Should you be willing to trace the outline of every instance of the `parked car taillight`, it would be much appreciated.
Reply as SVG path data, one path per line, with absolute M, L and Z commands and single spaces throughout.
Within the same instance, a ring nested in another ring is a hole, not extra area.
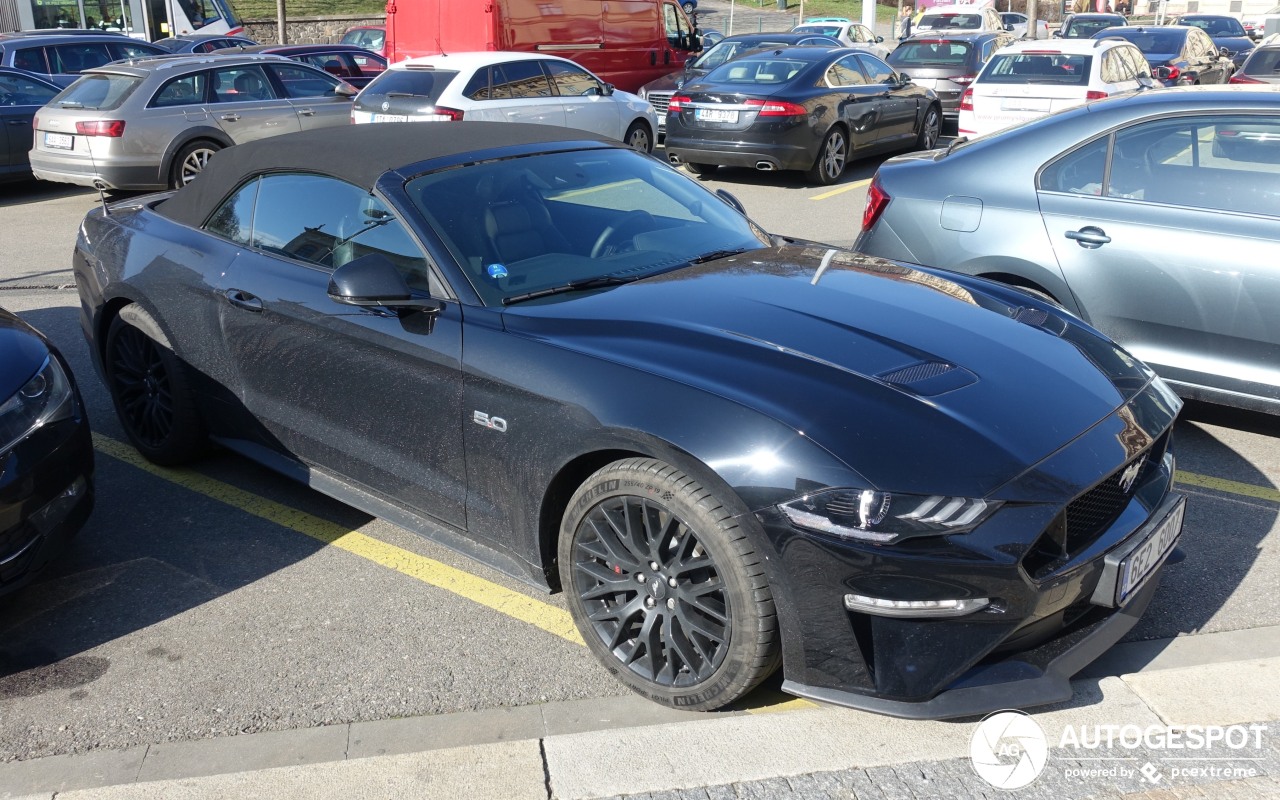
M 976 74 L 970 74 L 966 75 L 962 75 L 949 77 L 947 80 L 963 86 L 967 86 L 976 78 Z
M 684 110 L 684 104 L 692 102 L 690 96 L 674 95 L 669 100 L 667 109 L 669 113 L 674 112 L 678 113 Z
M 1242 73 L 1236 73 L 1229 79 L 1228 83 L 1233 84 L 1261 84 L 1267 82 Z
M 440 106 L 436 106 L 434 114 L 441 116 L 447 117 L 449 121 L 461 121 L 464 117 L 464 111 L 447 107 Z
M 862 223 L 862 230 L 866 231 L 871 229 L 876 223 L 889 203 L 891 198 L 883 189 L 877 172 L 868 188 Z
M 972 88 L 966 88 L 960 99 L 959 106 L 959 111 L 973 111 L 973 92 Z
M 100 136 L 117 138 L 122 136 L 125 126 L 125 120 L 94 120 L 90 121 L 76 121 L 76 130 L 78 134 L 86 136 Z
M 775 100 L 748 99 L 744 102 L 744 106 L 759 108 L 758 117 L 774 117 L 805 116 L 809 113 L 804 106 L 789 101 Z
M 1168 66 L 1164 75 L 1165 80 L 1178 80 L 1181 75 L 1181 71 L 1179 67 L 1175 66 Z
M 1105 99 L 1109 96 L 1107 92 L 1096 90 L 1088 90 L 1086 93 L 1086 101 Z

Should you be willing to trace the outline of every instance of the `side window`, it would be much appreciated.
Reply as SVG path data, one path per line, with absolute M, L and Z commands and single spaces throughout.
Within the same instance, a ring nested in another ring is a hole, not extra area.
M 303 62 L 322 70 L 332 76 L 339 78 L 353 77 L 356 73 L 346 53 L 321 53 L 302 56 Z
M 155 50 L 148 48 L 126 43 L 112 43 L 110 47 L 113 59 L 140 58 L 151 56 L 156 54 Z
M 84 70 L 101 66 L 114 60 L 105 44 L 68 44 L 49 48 L 52 62 L 53 73 L 78 73 Z
M 866 54 L 861 54 L 857 57 L 861 62 L 865 72 L 868 77 L 868 82 L 872 84 L 886 84 L 895 81 L 895 74 L 892 68 L 876 57 Z
M 275 93 L 266 75 L 260 66 L 246 66 L 213 70 L 210 74 L 212 89 L 209 96 L 211 102 L 225 103 L 268 100 L 275 98 Z
M 677 13 L 674 4 L 663 4 L 665 32 L 670 46 L 677 48 L 681 47 L 686 38 L 687 29 L 684 27 L 683 18 Z
M 1107 159 L 1107 149 L 1111 137 L 1104 137 L 1067 153 L 1043 169 L 1040 175 L 1038 184 L 1039 190 L 1046 191 L 1090 195 L 1101 195 L 1105 178 Z
M 223 202 L 206 223 L 205 229 L 213 233 L 245 246 L 249 245 L 252 231 L 253 211 L 258 191 L 259 180 L 255 179 L 239 189 Z
M 1117 58 L 1115 50 L 1109 50 L 1103 53 L 1100 70 L 1101 68 L 1100 78 L 1102 82 L 1109 84 L 1119 83 L 1123 80 L 1122 76 L 1123 72 Z
M 336 96 L 336 89 L 342 83 L 338 79 L 311 69 L 295 66 L 273 64 L 269 67 L 284 88 L 286 98 L 299 98 L 331 97 Z
M 46 105 L 58 92 L 27 78 L 14 74 L 0 74 L 0 105 Z
M 328 269 L 336 268 L 357 258 L 379 252 L 395 263 L 411 286 L 427 289 L 429 272 L 424 255 L 392 210 L 366 190 L 329 177 L 301 174 L 268 175 L 261 179 L 252 227 L 252 246 Z
M 375 76 L 386 70 L 386 61 L 374 55 L 359 53 L 350 53 L 346 55 L 355 63 L 359 75 L 364 76 Z
M 592 76 L 580 67 L 555 61 L 545 61 L 544 65 L 558 94 L 564 96 L 600 95 L 604 92 L 599 82 Z
M 869 31 L 864 26 L 856 25 L 851 28 L 852 39 L 857 42 L 872 42 L 874 38 L 869 35 Z
M 469 99 L 478 101 L 483 100 L 494 99 L 490 92 L 489 79 L 492 68 L 481 68 L 476 71 L 463 89 L 462 94 Z
M 495 74 L 493 85 L 494 99 L 552 97 L 551 85 L 537 60 L 525 60 L 509 62 L 494 68 Z M 500 83 L 497 78 L 499 68 L 503 77 Z
M 993 52 L 993 48 L 994 40 L 988 41 L 983 44 L 980 53 L 980 61 L 983 65 L 989 60 Z
M 42 74 L 51 74 L 45 58 L 44 48 L 37 47 L 17 50 L 14 54 L 13 67 Z
M 166 107 L 199 104 L 204 102 L 207 79 L 206 73 L 201 72 L 172 79 L 164 84 L 154 97 L 149 105 L 153 107 Z
M 838 61 L 827 70 L 826 78 L 829 86 L 836 87 L 854 86 L 866 84 L 866 79 L 853 56 L 849 56 Z

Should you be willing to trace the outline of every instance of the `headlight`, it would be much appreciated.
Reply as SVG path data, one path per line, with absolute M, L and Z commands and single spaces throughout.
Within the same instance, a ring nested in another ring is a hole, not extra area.
M 70 417 L 72 413 L 72 394 L 71 383 L 56 358 L 50 355 L 38 373 L 33 377 L 12 396 L 0 404 L 0 452 L 6 452 L 34 430 L 46 424 Z
M 883 492 L 865 489 L 828 489 L 795 499 L 779 506 L 794 525 L 818 532 L 875 543 L 890 544 L 912 537 L 966 533 L 974 529 L 993 513 L 1001 503 L 995 501 L 936 495 L 929 496 Z

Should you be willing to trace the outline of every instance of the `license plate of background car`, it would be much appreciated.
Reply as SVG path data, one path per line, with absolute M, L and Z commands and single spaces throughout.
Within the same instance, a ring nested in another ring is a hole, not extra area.
M 404 122 L 408 121 L 407 115 L 385 114 L 373 114 L 373 121 L 376 123 L 391 122 Z
M 1002 102 L 1001 109 L 1008 111 L 1024 111 L 1047 112 L 1051 109 L 1051 101 L 1048 99 L 1036 98 L 1007 98 Z
M 1117 601 L 1121 604 L 1142 586 L 1166 553 L 1174 547 L 1181 531 L 1186 505 L 1185 501 L 1179 503 L 1144 541 L 1120 563 L 1119 582 Z
M 696 109 L 695 118 L 700 121 L 734 123 L 738 122 L 738 110 L 711 109 Z
M 44 136 L 44 143 L 47 148 L 64 149 L 72 149 L 74 144 L 74 137 L 71 135 L 58 133 L 46 132 Z

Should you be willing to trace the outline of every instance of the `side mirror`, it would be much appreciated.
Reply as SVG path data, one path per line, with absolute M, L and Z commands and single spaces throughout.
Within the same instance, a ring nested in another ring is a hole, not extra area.
M 912 82 L 912 78 L 909 74 L 905 73 L 899 73 L 898 75 L 900 84 L 907 84 Z
M 1160 80 L 1169 80 L 1172 73 L 1170 68 L 1166 66 L 1156 67 L 1153 73 L 1155 77 Z
M 346 82 L 341 82 L 334 90 L 335 96 L 343 97 L 349 99 L 354 98 L 360 91 Z
M 1007 31 L 1012 32 L 1014 29 L 1014 25 L 1011 23 L 1006 23 L 1004 26 L 1004 30 Z
M 1226 47 L 1221 47 L 1219 50 L 1219 56 L 1225 58 L 1230 58 L 1232 54 L 1230 50 Z
M 1059 31 L 1054 31 L 1052 34 L 1052 38 L 1063 38 L 1063 34 Z
M 612 84 L 607 82 L 603 84 L 602 94 L 605 96 L 611 96 L 615 91 L 616 87 Z
M 883 43 L 885 40 L 883 36 L 877 35 L 874 41 L 877 43 Z
M 745 208 L 741 202 L 734 195 L 723 189 L 717 189 L 715 193 L 722 201 L 745 216 L 746 214 Z
M 439 303 L 429 298 L 415 298 L 400 272 L 387 257 L 379 253 L 372 253 L 346 263 L 334 270 L 327 291 L 330 298 L 337 303 L 362 307 L 378 307 L 422 311 L 430 313 L 438 312 L 441 307 Z

